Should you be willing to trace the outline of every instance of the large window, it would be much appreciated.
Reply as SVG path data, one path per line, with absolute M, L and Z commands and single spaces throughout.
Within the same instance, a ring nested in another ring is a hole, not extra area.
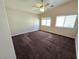
M 75 23 L 77 16 L 78 15 L 69 15 L 65 16 L 57 16 L 56 23 L 56 27 L 61 27 L 70 28 L 74 28 Z
M 46 26 L 51 26 L 51 17 L 44 17 L 43 19 L 42 17 L 41 24 L 41 25 Z

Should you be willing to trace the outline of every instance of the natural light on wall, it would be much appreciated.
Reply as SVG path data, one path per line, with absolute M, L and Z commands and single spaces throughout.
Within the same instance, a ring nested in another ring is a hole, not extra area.
M 60 27 L 69 28 L 74 28 L 75 23 L 77 18 L 77 15 L 68 15 L 64 16 L 57 16 L 56 21 L 56 27 Z
M 43 19 L 42 17 L 41 24 L 41 25 L 46 26 L 51 26 L 51 17 L 44 17 Z

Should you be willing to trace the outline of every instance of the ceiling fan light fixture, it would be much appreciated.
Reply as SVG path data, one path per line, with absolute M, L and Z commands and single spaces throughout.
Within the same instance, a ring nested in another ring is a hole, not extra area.
M 40 8 L 41 13 L 42 12 L 46 11 L 45 10 L 44 7 Z

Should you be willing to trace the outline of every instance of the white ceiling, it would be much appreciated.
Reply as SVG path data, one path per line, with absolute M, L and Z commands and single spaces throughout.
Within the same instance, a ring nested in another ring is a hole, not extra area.
M 26 11 L 34 13 L 38 13 L 36 14 L 40 13 L 39 9 L 37 9 L 31 6 L 38 2 L 40 2 L 40 0 L 5 0 L 6 4 L 6 7 L 19 10 Z M 50 3 L 50 5 L 54 5 L 53 9 L 55 7 L 68 2 L 72 0 L 44 0 L 44 3 Z M 48 5 L 48 9 L 51 9 L 53 8 L 51 8 L 50 8 Z

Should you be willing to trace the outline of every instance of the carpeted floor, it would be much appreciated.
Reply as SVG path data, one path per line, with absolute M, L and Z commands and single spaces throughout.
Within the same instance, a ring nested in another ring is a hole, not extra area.
M 51 34 L 46 32 L 40 31 L 35 31 L 37 32 L 33 32 L 25 34 L 19 35 L 12 37 L 13 38 L 13 42 L 16 54 L 17 58 L 18 59 L 76 59 L 75 44 L 75 40 L 73 39 L 58 35 L 54 34 Z

